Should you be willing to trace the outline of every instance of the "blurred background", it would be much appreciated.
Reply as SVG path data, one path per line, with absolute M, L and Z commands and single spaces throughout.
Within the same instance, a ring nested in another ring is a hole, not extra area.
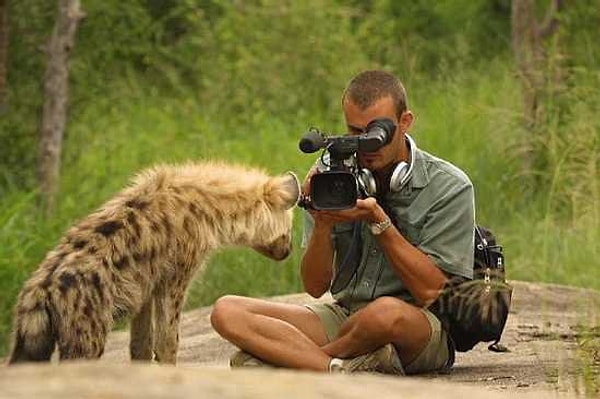
M 261 167 L 274 174 L 292 170 L 302 177 L 315 158 L 298 150 L 299 137 L 312 125 L 336 135 L 345 132 L 339 96 L 350 78 L 360 70 L 379 68 L 394 72 L 405 84 L 416 121 L 412 134 L 420 147 L 463 168 L 475 183 L 478 222 L 494 230 L 505 250 L 508 279 L 549 282 L 600 289 L 600 137 L 599 0 L 558 1 L 510 0 L 401 1 L 389 0 L 229 0 L 82 0 L 80 6 L 85 15 L 76 30 L 70 58 L 68 105 L 57 180 L 51 209 L 40 206 L 40 147 L 46 110 L 50 39 L 60 15 L 58 5 L 69 1 L 1 0 L 0 5 L 0 301 L 0 356 L 6 353 L 11 325 L 11 311 L 21 286 L 70 225 L 112 197 L 138 170 L 157 163 L 223 159 Z M 206 275 L 195 281 L 188 295 L 188 308 L 208 305 L 225 293 L 265 296 L 301 291 L 298 273 L 301 221 L 299 209 L 296 213 L 294 255 L 279 264 L 246 249 L 228 250 L 211 257 Z

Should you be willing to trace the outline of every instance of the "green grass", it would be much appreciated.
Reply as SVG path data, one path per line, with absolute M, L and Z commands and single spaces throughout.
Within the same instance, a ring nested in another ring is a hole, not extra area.
M 298 140 L 308 126 L 315 125 L 330 131 L 339 131 L 343 121 L 318 115 L 245 115 L 242 119 L 218 113 L 218 105 L 203 107 L 193 93 L 181 92 L 175 97 L 144 88 L 143 84 L 128 80 L 114 85 L 106 96 L 99 97 L 71 117 L 65 148 L 60 195 L 55 213 L 51 219 L 41 218 L 36 211 L 35 193 L 9 189 L 0 200 L 0 355 L 7 349 L 12 307 L 22 283 L 70 225 L 100 205 L 121 188 L 135 172 L 156 163 L 218 158 L 262 167 L 274 174 L 292 170 L 302 177 L 314 158 L 297 151 Z M 514 148 L 519 143 L 519 88 L 510 70 L 497 65 L 485 71 L 468 71 L 435 81 L 421 80 L 419 76 L 410 77 L 410 104 L 417 116 L 413 133 L 420 147 L 455 163 L 469 174 L 476 187 L 478 221 L 496 231 L 505 249 L 509 278 L 569 284 L 600 289 L 600 270 L 598 266 L 600 234 L 598 211 L 598 176 L 588 173 L 580 176 L 586 187 L 569 186 L 568 194 L 562 191 L 558 182 L 568 181 L 569 162 L 549 164 L 548 175 L 561 177 L 549 188 L 527 189 Z M 193 283 L 188 298 L 188 308 L 210 304 L 221 295 L 229 293 L 264 296 L 301 291 L 298 273 L 301 222 L 299 210 L 296 215 L 293 256 L 280 263 L 272 262 L 248 249 L 223 250 L 211 258 L 204 276 Z M 580 107 L 577 122 L 564 128 L 586 132 L 598 118 L 591 108 Z M 581 211 L 565 215 L 558 206 L 566 200 Z M 576 195 L 577 191 L 587 193 L 585 201 Z M 579 152 L 586 146 L 572 143 Z
M 587 397 L 597 397 L 600 393 L 600 335 L 598 332 L 598 326 L 594 328 L 583 332 L 582 337 L 578 340 L 579 358 L 581 362 L 581 367 L 580 377 L 582 380 L 582 389 Z

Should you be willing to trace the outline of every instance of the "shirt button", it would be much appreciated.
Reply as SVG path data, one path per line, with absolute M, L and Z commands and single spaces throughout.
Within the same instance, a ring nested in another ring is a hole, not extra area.
M 378 252 L 377 249 L 376 250 L 375 248 L 371 250 L 371 254 L 373 255 L 377 255 Z
M 368 288 L 370 285 L 369 281 L 365 281 L 363 282 L 364 286 Z

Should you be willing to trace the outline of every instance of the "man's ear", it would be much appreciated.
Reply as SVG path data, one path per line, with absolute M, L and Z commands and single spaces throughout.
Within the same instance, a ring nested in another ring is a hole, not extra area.
M 301 192 L 300 182 L 296 174 L 290 171 L 283 175 L 271 178 L 265 185 L 265 193 L 266 201 L 275 208 L 289 209 L 296 205 L 299 200 Z
M 411 110 L 407 110 L 402 113 L 402 114 L 399 122 L 401 131 L 407 133 L 405 132 L 409 131 L 414 121 L 414 115 Z

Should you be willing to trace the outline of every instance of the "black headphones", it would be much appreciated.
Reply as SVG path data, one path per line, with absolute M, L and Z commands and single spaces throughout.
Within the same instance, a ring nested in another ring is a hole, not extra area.
M 410 158 L 409 162 L 401 161 L 395 166 L 390 178 L 389 190 L 393 192 L 399 192 L 410 179 L 414 165 L 416 152 L 417 148 L 416 144 L 410 135 L 405 134 L 406 141 L 409 147 L 410 153 Z M 371 171 L 365 168 L 361 168 L 358 172 L 357 177 L 360 189 L 368 196 L 374 196 L 382 193 L 378 189 L 376 180 Z

